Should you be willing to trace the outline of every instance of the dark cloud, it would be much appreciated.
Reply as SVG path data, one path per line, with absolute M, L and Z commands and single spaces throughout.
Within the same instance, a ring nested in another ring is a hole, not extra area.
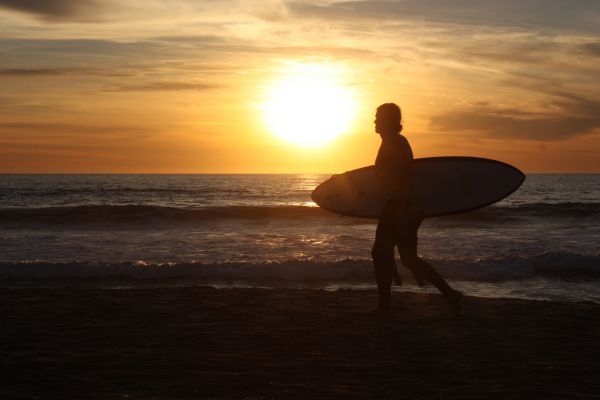
M 215 53 L 253 52 L 254 46 L 239 44 L 210 36 L 185 37 L 167 38 L 163 37 L 140 40 L 122 41 L 106 39 L 4 39 L 0 38 L 0 55 L 11 55 L 2 60 L 4 68 L 20 69 L 33 68 L 62 68 L 66 66 L 76 65 L 82 69 L 103 69 L 111 65 L 118 65 L 121 70 L 124 65 L 132 65 L 131 61 L 156 65 L 162 62 L 170 62 L 184 60 L 193 60 L 197 62 L 205 62 L 223 58 L 216 58 Z M 11 65 L 6 63 L 11 61 L 16 64 Z
M 243 56 L 247 54 L 256 54 L 275 55 L 288 54 L 296 57 L 300 54 L 309 54 L 313 56 L 333 56 L 341 58 L 360 59 L 376 54 L 373 50 L 355 47 L 318 45 L 270 46 L 252 43 L 248 43 L 212 36 L 189 35 L 156 37 L 135 41 L 124 42 L 105 39 L 0 39 L 0 47 L 14 64 L 3 64 L 5 75 L 58 75 L 72 73 L 84 74 L 111 75 L 131 74 L 132 59 L 140 64 L 166 66 L 193 62 L 198 65 L 198 69 L 213 72 L 229 72 L 233 69 L 244 69 L 246 65 L 238 63 L 233 66 L 226 56 Z M 65 67 L 77 64 L 77 68 Z M 214 62 L 221 59 L 220 63 Z
M 17 68 L 13 69 L 0 69 L 0 76 L 6 76 L 17 77 L 21 76 L 25 77 L 38 76 L 55 76 L 71 74 L 75 72 L 81 72 L 77 69 L 59 68 L 40 68 L 20 69 Z
M 544 0 L 544 2 L 520 0 L 409 0 L 383 1 L 379 0 L 365 1 L 347 1 L 324 5 L 297 3 L 291 8 L 298 15 L 320 16 L 328 19 L 345 18 L 370 18 L 401 21 L 408 19 L 425 20 L 435 22 L 484 25 L 532 27 L 537 28 L 549 27 L 599 32 L 598 22 L 588 16 L 600 13 L 600 3 L 596 0 Z
M 97 0 L 0 0 L 0 7 L 32 14 L 47 20 L 55 20 L 89 18 L 94 17 L 93 12 L 101 9 L 101 2 Z
M 460 110 L 437 115 L 430 121 L 430 127 L 435 130 L 449 132 L 471 132 L 481 136 L 497 139 L 515 139 L 543 141 L 565 139 L 591 132 L 592 130 L 600 128 L 600 101 L 588 99 L 574 94 L 560 92 L 554 94 L 558 99 L 548 103 L 554 110 L 541 113 L 516 109 L 496 108 L 488 104 L 477 105 L 465 110 Z
M 195 91 L 212 89 L 220 87 L 215 85 L 200 83 L 172 82 L 147 82 L 147 83 L 124 85 L 119 85 L 106 90 L 112 92 L 143 91 L 147 92 L 160 91 Z
M 140 69 L 135 70 L 131 68 L 128 69 L 122 68 L 118 70 L 114 69 L 105 69 L 79 68 L 11 68 L 9 69 L 0 69 L 0 78 L 3 77 L 17 78 L 19 77 L 26 78 L 41 77 L 39 78 L 49 77 L 83 75 L 102 77 L 129 77 L 140 71 Z
M 589 43 L 586 43 L 579 46 L 580 52 L 581 52 L 587 55 L 596 56 L 600 56 L 600 42 L 593 42 Z
M 43 68 L 62 68 L 66 65 L 76 65 L 80 68 L 98 68 L 108 64 L 114 64 L 121 60 L 137 59 L 147 56 L 159 61 L 162 57 L 172 55 L 174 51 L 169 51 L 169 45 L 147 41 L 138 41 L 120 42 L 115 40 L 101 39 L 6 39 L 0 38 L 0 47 L 10 58 L 3 62 L 5 68 L 21 69 L 38 67 Z M 8 61 L 19 62 L 15 65 L 6 65 Z

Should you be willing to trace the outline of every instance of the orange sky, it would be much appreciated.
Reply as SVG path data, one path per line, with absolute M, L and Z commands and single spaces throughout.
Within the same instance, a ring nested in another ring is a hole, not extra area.
M 380 141 L 373 131 L 373 113 L 378 104 L 394 100 L 403 108 L 405 132 L 416 156 L 463 155 L 487 157 L 507 161 L 527 172 L 600 172 L 600 16 L 600 4 L 591 0 L 530 2 L 511 0 L 298 1 L 85 0 L 28 1 L 0 0 L 0 172 L 73 173 L 115 172 L 170 173 L 336 172 L 372 164 Z M 355 107 L 350 128 L 328 144 L 305 149 L 273 133 L 265 121 L 263 106 L 275 81 L 299 78 L 290 65 L 323 65 L 335 72 L 336 83 L 352 94 Z

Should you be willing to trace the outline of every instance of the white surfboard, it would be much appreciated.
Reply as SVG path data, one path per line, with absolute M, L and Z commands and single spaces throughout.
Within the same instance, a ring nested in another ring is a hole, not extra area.
M 414 159 L 414 179 L 415 189 L 422 202 L 425 217 L 443 216 L 473 210 L 490 205 L 505 198 L 516 190 L 525 179 L 525 175 L 518 169 L 508 164 L 495 160 L 473 157 L 432 157 Z M 374 165 L 335 175 L 315 188 L 311 196 L 314 202 L 323 208 L 343 215 L 370 218 L 378 218 L 384 204 L 383 191 L 375 175 Z

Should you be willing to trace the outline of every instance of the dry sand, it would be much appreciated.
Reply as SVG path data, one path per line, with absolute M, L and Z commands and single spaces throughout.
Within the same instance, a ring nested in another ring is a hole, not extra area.
M 24 289 L 0 290 L 0 398 L 183 399 L 318 399 L 322 398 L 425 399 L 541 399 L 600 398 L 600 304 L 564 303 L 466 297 L 463 318 L 452 318 L 441 296 L 395 293 L 393 315 L 385 321 L 370 314 L 376 295 L 375 291 L 350 291 L 328 292 L 314 290 L 218 289 L 200 287 L 192 288 L 117 290 L 84 289 L 80 290 Z

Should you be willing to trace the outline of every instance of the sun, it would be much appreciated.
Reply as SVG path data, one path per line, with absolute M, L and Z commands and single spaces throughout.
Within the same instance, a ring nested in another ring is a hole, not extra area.
M 343 73 L 340 69 L 331 66 L 318 64 L 294 64 L 288 65 L 281 78 L 268 87 L 266 100 L 262 105 L 263 114 L 269 130 L 276 136 L 296 145 L 304 147 L 317 147 L 327 143 L 347 132 L 351 126 L 356 107 L 355 92 L 340 81 Z

